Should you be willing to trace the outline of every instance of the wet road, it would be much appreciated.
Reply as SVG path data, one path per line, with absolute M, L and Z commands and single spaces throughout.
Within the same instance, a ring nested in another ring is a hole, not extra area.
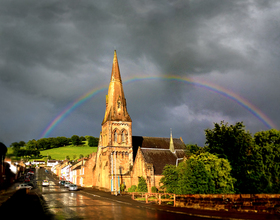
M 37 192 L 41 194 L 45 201 L 47 207 L 54 219 L 143 219 L 147 220 L 152 219 L 191 219 L 195 220 L 203 218 L 190 216 L 183 214 L 174 213 L 162 210 L 157 210 L 147 206 L 142 206 L 140 202 L 136 202 L 132 200 L 127 202 L 118 200 L 118 197 L 107 195 L 103 192 L 98 193 L 90 190 L 68 191 L 68 189 L 58 185 L 58 181 L 53 178 L 51 174 L 45 174 L 44 169 L 36 170 L 36 177 L 38 185 Z M 47 187 L 42 187 L 40 183 L 45 179 L 48 179 L 51 185 Z

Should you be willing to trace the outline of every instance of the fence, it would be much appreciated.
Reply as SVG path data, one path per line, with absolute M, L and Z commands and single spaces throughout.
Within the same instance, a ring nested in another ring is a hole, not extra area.
M 164 202 L 173 202 L 173 203 L 175 207 L 176 201 L 176 196 L 175 194 L 167 193 L 146 193 L 132 192 L 131 195 L 132 195 L 132 199 L 135 200 L 138 198 L 139 200 L 139 197 L 144 199 L 145 198 L 146 203 L 149 203 L 154 202 L 160 205 Z

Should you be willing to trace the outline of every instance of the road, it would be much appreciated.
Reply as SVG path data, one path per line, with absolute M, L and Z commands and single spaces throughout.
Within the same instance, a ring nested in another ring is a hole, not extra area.
M 164 210 L 159 210 L 140 202 L 134 201 L 132 199 L 121 196 L 113 196 L 109 193 L 91 189 L 82 189 L 78 191 L 68 191 L 68 189 L 58 185 L 58 181 L 53 178 L 51 174 L 46 174 L 43 169 L 36 169 L 37 189 L 37 193 L 41 193 L 43 199 L 48 210 L 54 219 L 142 219 L 148 220 L 151 219 L 184 219 L 197 220 L 201 218 Z M 44 187 L 40 184 L 44 179 L 48 179 L 50 183 L 50 186 Z

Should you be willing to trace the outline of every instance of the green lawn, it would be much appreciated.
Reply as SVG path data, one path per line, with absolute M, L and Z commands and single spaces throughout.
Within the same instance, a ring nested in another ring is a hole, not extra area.
M 84 157 L 92 153 L 97 151 L 97 147 L 79 146 L 67 146 L 65 147 L 55 148 L 42 151 L 40 151 L 40 154 L 43 156 L 51 156 L 52 159 L 61 160 L 65 160 L 66 156 L 69 156 L 71 160 L 73 159 L 73 155 L 76 155 L 76 159 L 80 157 L 80 155 L 81 153 Z

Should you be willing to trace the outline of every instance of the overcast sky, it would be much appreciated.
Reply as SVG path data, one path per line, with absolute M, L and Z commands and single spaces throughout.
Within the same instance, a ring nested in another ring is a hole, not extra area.
M 223 120 L 231 124 L 242 121 L 251 133 L 269 129 L 261 120 L 235 101 L 207 89 L 190 84 L 159 79 L 171 75 L 182 78 L 187 77 L 193 80 L 201 80 L 224 88 L 245 99 L 270 119 L 276 126 L 280 127 L 280 73 L 280 1 L 189 0 L 143 0 L 94 1 L 90 0 L 0 0 L 0 118 L 0 141 L 9 146 L 13 142 L 37 140 L 49 124 L 70 104 L 87 92 L 96 88 L 109 85 L 114 49 L 116 49 L 123 82 L 134 77 L 160 77 L 156 80 L 141 80 L 123 85 L 127 103 L 127 108 L 132 120 L 133 136 L 169 137 L 171 127 L 175 138 L 183 137 L 184 142 L 205 146 L 205 129 L 212 128 L 214 122 L 219 123 Z M 48 137 L 80 135 L 79 136 L 91 135 L 99 138 L 100 129 L 105 111 L 105 98 L 107 90 L 93 97 L 74 110 L 49 133 Z

